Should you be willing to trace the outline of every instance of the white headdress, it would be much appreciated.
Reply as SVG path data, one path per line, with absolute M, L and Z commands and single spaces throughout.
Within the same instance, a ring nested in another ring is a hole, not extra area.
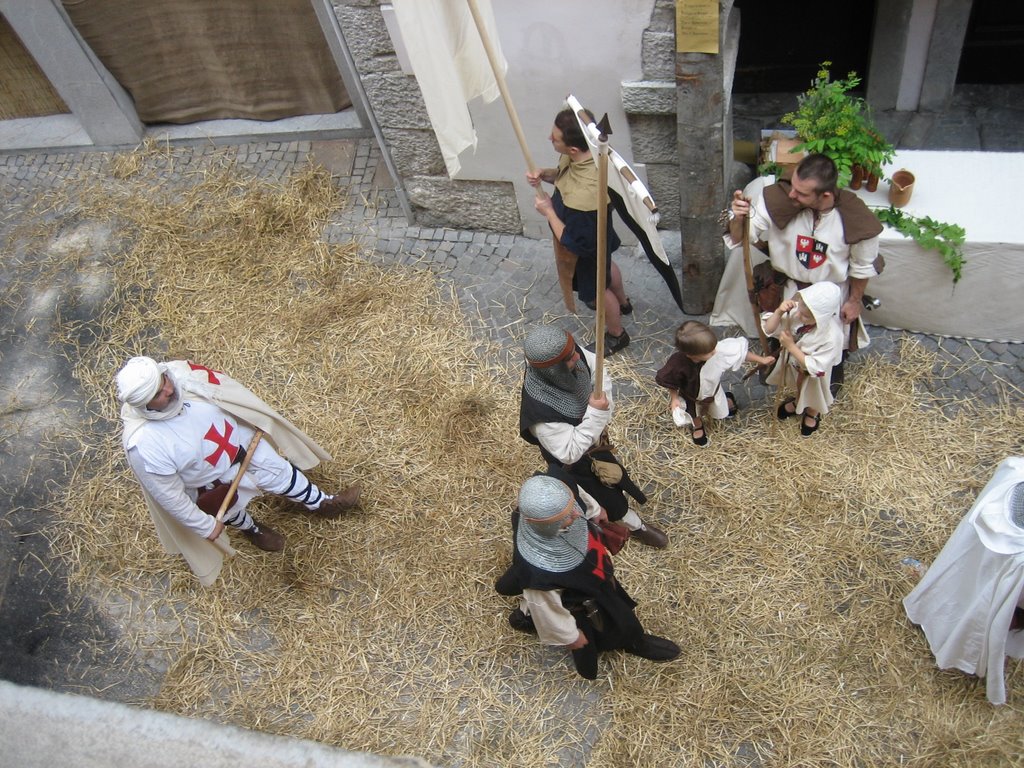
M 159 390 L 162 383 L 163 372 L 158 364 L 151 358 L 143 356 L 132 357 L 117 374 L 115 379 L 117 387 L 118 398 L 123 402 L 133 407 L 142 408 L 153 399 Z

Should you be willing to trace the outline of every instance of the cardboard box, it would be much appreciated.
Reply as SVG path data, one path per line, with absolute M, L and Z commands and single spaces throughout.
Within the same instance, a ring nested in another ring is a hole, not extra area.
M 761 163 L 775 163 L 781 168 L 781 178 L 789 178 L 793 170 L 806 153 L 793 151 L 794 147 L 802 143 L 796 136 L 796 132 L 789 130 L 776 130 L 772 131 L 762 130 L 762 144 Z

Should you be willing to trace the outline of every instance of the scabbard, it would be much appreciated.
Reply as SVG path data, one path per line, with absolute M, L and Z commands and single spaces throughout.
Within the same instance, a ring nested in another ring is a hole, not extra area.
M 588 644 L 571 652 L 576 670 L 581 677 L 590 680 L 596 679 L 598 668 L 598 652 L 596 646 L 596 636 L 591 627 L 584 622 L 582 626 L 578 621 L 579 628 L 587 638 Z
M 562 245 L 557 239 L 553 237 L 553 242 L 556 268 L 565 306 L 568 312 L 576 313 L 573 288 L 572 284 L 576 266 L 577 256 Z

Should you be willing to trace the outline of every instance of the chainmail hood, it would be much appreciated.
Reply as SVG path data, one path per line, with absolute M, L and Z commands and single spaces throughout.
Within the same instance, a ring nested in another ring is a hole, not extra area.
M 588 529 L 586 520 L 574 494 L 566 484 L 555 478 L 544 475 L 538 475 L 528 479 L 521 487 L 518 504 L 520 515 L 518 526 L 517 547 L 524 559 L 533 566 L 555 573 L 568 572 L 583 562 L 588 545 Z M 562 528 L 563 523 L 575 512 L 577 517 L 569 526 Z
M 1010 517 L 1014 524 L 1019 528 L 1024 529 L 1024 482 L 1016 484 L 1009 493 L 1007 499 L 1007 504 Z
M 571 419 L 580 419 L 586 411 L 592 388 L 590 373 L 581 356 L 571 371 L 564 363 L 576 352 L 575 341 L 570 334 L 554 326 L 537 326 L 530 331 L 524 342 L 524 351 L 527 364 L 524 380 L 524 389 L 528 395 Z

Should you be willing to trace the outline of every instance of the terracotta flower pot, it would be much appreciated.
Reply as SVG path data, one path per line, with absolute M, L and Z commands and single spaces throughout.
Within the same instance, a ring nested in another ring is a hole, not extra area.
M 915 178 L 913 174 L 905 169 L 902 169 L 893 173 L 889 191 L 889 199 L 890 203 L 893 207 L 900 208 L 908 204 L 912 194 Z
M 866 182 L 865 187 L 868 192 L 872 192 L 876 191 L 879 181 L 879 177 L 875 174 L 868 174 L 866 178 Z
M 859 165 L 853 165 L 851 169 L 851 179 L 849 185 L 851 189 L 856 190 L 860 189 L 863 183 L 865 175 L 865 169 Z

